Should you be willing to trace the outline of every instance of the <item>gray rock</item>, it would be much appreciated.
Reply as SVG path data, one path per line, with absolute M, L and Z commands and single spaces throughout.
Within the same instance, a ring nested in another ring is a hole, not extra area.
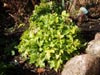
M 92 55 L 86 54 L 82 55 L 81 55 L 73 57 L 73 58 L 66 63 L 63 70 L 62 71 L 61 75 L 100 75 L 100 59 L 99 58 Z
M 89 54 L 94 55 L 100 57 L 100 40 L 93 40 L 89 42 L 87 48 L 86 49 L 86 53 Z

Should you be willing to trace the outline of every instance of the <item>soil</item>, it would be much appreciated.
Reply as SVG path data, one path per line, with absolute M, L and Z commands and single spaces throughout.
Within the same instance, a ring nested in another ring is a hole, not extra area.
M 34 10 L 34 6 L 35 4 L 39 4 L 40 0 L 23 0 L 23 2 L 19 0 L 18 1 L 14 0 L 9 1 L 5 0 L 1 0 L 0 3 L 0 61 L 2 61 L 7 64 L 9 61 L 9 64 L 12 60 L 12 63 L 15 59 L 16 60 L 18 61 L 18 65 L 13 66 L 15 67 L 7 68 L 5 73 L 7 74 L 5 75 L 61 75 L 61 70 L 60 70 L 57 72 L 56 72 L 53 70 L 49 69 L 48 65 L 45 69 L 38 68 L 33 65 L 28 64 L 27 62 L 20 59 L 20 56 L 17 50 L 12 46 L 17 45 L 19 45 L 17 44 L 21 41 L 19 39 L 21 35 L 23 32 L 24 31 L 28 28 L 28 21 L 29 17 L 32 13 L 32 10 Z M 83 21 L 77 26 L 81 29 L 83 36 L 84 34 L 84 38 L 88 41 L 92 40 L 94 37 L 95 33 L 100 32 L 100 2 L 99 4 L 89 8 L 90 9 L 88 9 L 90 13 L 89 14 L 86 18 L 82 18 L 85 19 L 87 18 L 88 19 Z M 18 25 L 24 22 L 25 24 L 25 26 L 23 26 L 20 28 L 18 28 Z M 13 56 L 12 57 L 11 53 L 13 49 L 15 51 L 15 55 Z M 25 10 L 25 9 L 29 9 L 30 10 Z M 11 29 L 16 29 L 14 30 Z

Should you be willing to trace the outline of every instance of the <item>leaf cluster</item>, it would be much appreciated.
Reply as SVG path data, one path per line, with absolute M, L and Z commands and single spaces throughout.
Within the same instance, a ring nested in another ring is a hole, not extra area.
M 63 10 L 61 14 L 59 14 L 56 12 L 49 12 L 47 11 L 51 11 L 51 7 L 47 7 L 46 9 L 45 5 L 43 8 L 40 3 L 40 6 L 36 7 L 36 8 L 33 13 L 33 14 L 30 18 L 30 26 L 23 34 L 21 38 L 21 41 L 19 45 L 18 44 L 18 49 L 22 56 L 23 57 L 27 60 L 30 62 L 28 63 L 34 64 L 38 67 L 45 67 L 48 63 L 50 67 L 50 68 L 54 68 L 56 71 L 59 68 L 61 68 L 61 65 L 65 62 L 63 61 L 69 60 L 72 56 L 77 54 L 79 53 L 78 50 L 79 49 L 83 46 L 82 40 L 80 38 L 80 31 L 78 27 L 69 19 L 69 14 L 64 11 Z M 43 9 L 47 10 L 45 12 L 41 13 Z M 46 5 L 48 6 L 48 4 Z

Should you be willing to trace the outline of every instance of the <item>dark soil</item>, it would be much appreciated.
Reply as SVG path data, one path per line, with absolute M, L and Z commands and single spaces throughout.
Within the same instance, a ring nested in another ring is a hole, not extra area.
M 32 13 L 33 9 L 34 11 L 34 6 L 35 4 L 39 4 L 40 0 L 10 0 L 6 1 L 8 0 L 0 0 L 0 61 L 2 61 L 6 64 L 7 64 L 14 61 L 15 60 L 19 61 L 18 62 L 18 64 L 12 67 L 6 69 L 5 74 L 8 75 L 61 75 L 61 71 L 56 72 L 53 70 L 49 69 L 48 65 L 45 69 L 40 69 L 34 66 L 29 64 L 25 61 L 21 60 L 18 52 L 15 47 L 13 46 L 18 45 L 18 44 L 20 40 L 19 39 L 21 35 L 23 32 L 24 31 L 28 28 L 28 21 L 29 17 Z M 95 33 L 100 32 L 100 2 L 99 4 L 89 8 L 90 9 L 88 9 L 90 13 L 88 14 L 90 15 L 87 15 L 88 20 L 86 20 L 82 21 L 78 27 L 80 28 L 85 39 L 88 41 L 92 40 L 94 37 Z M 26 25 L 19 28 L 18 27 L 19 24 L 24 22 L 25 24 Z M 15 54 L 13 57 L 11 54 L 13 50 L 15 53 Z M 12 27 L 15 30 L 11 30 Z M 83 19 L 85 19 L 84 17 Z M 26 10 L 27 9 L 29 10 Z

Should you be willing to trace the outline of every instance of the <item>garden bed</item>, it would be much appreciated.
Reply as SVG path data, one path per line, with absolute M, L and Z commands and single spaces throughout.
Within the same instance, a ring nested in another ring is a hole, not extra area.
M 16 61 L 14 60 L 18 61 L 19 64 L 17 65 L 12 66 L 14 67 L 9 67 L 5 69 L 5 74 L 8 75 L 61 75 L 61 69 L 57 72 L 51 69 L 50 69 L 47 65 L 45 69 L 38 68 L 34 66 L 27 63 L 27 62 L 20 59 L 20 55 L 19 53 L 14 46 L 19 44 L 20 40 L 19 39 L 22 33 L 27 29 L 29 25 L 28 21 L 29 17 L 32 13 L 32 11 L 34 8 L 34 3 L 30 2 L 29 1 L 31 0 L 27 0 L 27 4 L 23 3 L 23 6 L 19 6 L 20 7 L 19 10 L 22 10 L 21 12 L 18 12 L 18 9 L 14 9 L 13 8 L 13 1 L 9 2 L 8 3 L 2 1 L 1 3 L 0 1 L 0 42 L 1 40 L 0 45 L 0 60 L 4 62 L 4 63 L 8 65 L 11 61 Z M 83 35 L 84 35 L 84 38 L 88 41 L 92 40 L 94 37 L 95 33 L 100 32 L 100 4 L 95 7 L 93 7 L 88 11 L 92 12 L 96 12 L 96 14 L 90 13 L 91 17 L 89 17 L 89 20 L 85 22 L 81 23 L 81 24 L 82 25 L 78 26 L 81 30 Z M 18 28 L 18 24 L 23 22 L 27 25 L 24 26 L 24 24 L 22 27 Z M 15 55 L 13 57 L 12 52 L 15 51 Z M 40 1 L 37 1 L 36 4 L 39 4 Z M 18 2 L 20 3 L 18 5 L 22 4 L 18 1 L 15 2 L 19 3 Z M 4 8 L 4 2 L 6 5 Z M 25 9 L 29 9 L 27 12 Z M 14 6 L 17 8 L 19 7 Z M 23 9 L 23 8 L 24 6 L 24 9 Z

